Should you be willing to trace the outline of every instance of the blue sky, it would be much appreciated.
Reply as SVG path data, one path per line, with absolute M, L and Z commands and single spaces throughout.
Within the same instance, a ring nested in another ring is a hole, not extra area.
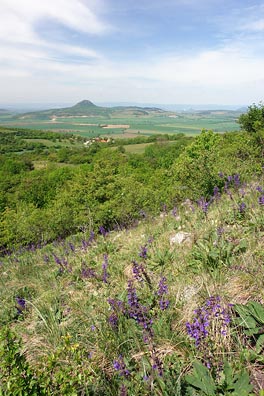
M 64 102 L 72 103 L 84 99 L 90 99 L 96 103 L 105 102 L 163 103 L 220 104 L 249 104 L 263 100 L 264 92 L 264 1 L 246 0 L 132 0 L 0 0 L 0 103 L 57 103 Z

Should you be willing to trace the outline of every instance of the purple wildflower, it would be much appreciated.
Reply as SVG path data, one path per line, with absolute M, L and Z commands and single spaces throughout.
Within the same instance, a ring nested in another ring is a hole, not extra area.
M 213 190 L 213 198 L 217 201 L 219 200 L 220 196 L 220 191 L 218 187 L 216 185 Z
M 259 204 L 260 205 L 264 205 L 264 195 L 261 195 L 258 200 Z
M 164 203 L 162 206 L 162 211 L 165 213 L 167 213 L 167 205 Z
M 243 199 L 245 197 L 246 193 L 245 189 L 242 187 L 239 189 L 239 193 Z
M 157 293 L 159 296 L 163 296 L 163 295 L 168 293 L 168 288 L 166 284 L 166 277 L 163 277 L 160 279 L 159 286 Z
M 118 327 L 118 316 L 114 313 L 110 313 L 112 314 L 108 317 L 108 321 L 110 325 L 112 328 L 113 329 L 117 329 Z
M 91 245 L 95 239 L 95 234 L 92 230 L 88 239 L 89 240 L 83 239 L 82 242 L 82 246 L 83 250 L 87 250 L 87 248 L 91 246 Z
M 144 272 L 144 269 L 142 264 L 138 264 L 134 259 L 132 262 L 133 266 L 132 268 L 133 274 L 136 280 L 140 281 L 141 282 L 143 281 L 143 277 L 142 276 Z
M 75 247 L 73 243 L 69 242 L 69 246 L 71 251 L 74 252 L 75 252 Z
M 82 248 L 83 250 L 87 250 L 88 246 L 89 246 L 89 242 L 87 240 L 83 239 L 82 242 Z
M 167 309 L 169 305 L 169 301 L 165 297 L 168 293 L 168 287 L 166 283 L 166 281 L 167 281 L 165 277 L 162 277 L 160 280 L 158 288 L 157 294 L 160 298 L 159 301 L 159 305 L 161 310 L 165 310 Z
M 161 361 L 156 354 L 154 350 L 151 357 L 152 359 L 152 368 L 155 372 L 156 370 L 158 374 L 161 378 L 163 375 L 162 363 Z
M 216 336 L 219 343 L 219 336 L 225 337 L 227 334 L 227 329 L 230 323 L 229 310 L 221 305 L 221 300 L 219 296 L 211 296 L 205 303 L 203 306 L 195 310 L 195 315 L 194 319 L 192 323 L 188 322 L 186 325 L 187 332 L 191 338 L 195 339 L 195 344 L 198 350 L 203 353 L 204 361 L 205 365 L 213 363 L 213 358 L 211 352 L 211 344 L 214 343 Z M 210 359 L 207 358 L 211 355 Z
M 117 299 L 113 299 L 109 298 L 108 301 L 108 302 L 111 307 L 111 308 L 117 312 L 123 312 L 124 314 L 125 310 L 123 301 Z
M 154 242 L 154 237 L 152 236 L 151 235 L 148 239 L 147 243 L 150 245 Z
M 54 254 L 53 255 L 54 259 L 56 263 L 59 267 L 59 272 L 62 273 L 66 270 L 69 270 L 67 271 L 71 272 L 71 268 L 68 264 L 67 260 L 63 258 L 61 259 L 57 256 Z
M 46 253 L 43 257 L 43 259 L 45 263 L 49 263 L 50 259 L 50 258 Z
M 82 266 L 81 273 L 81 277 L 84 278 L 97 278 L 96 272 L 94 271 L 95 270 L 89 267 L 86 267 L 85 263 L 83 263 Z
M 148 308 L 140 304 L 139 302 L 134 284 L 132 280 L 129 280 L 128 283 L 127 293 L 128 303 L 129 307 L 128 312 L 129 317 L 135 320 L 139 325 L 139 326 L 143 328 L 143 339 L 145 343 L 148 343 L 153 336 L 153 332 L 152 328 L 153 322 L 149 314 L 148 309 Z
M 122 356 L 123 355 L 119 355 L 118 359 L 114 360 L 113 365 L 114 368 L 117 372 L 118 370 L 119 375 L 126 378 L 130 376 L 130 373 L 126 366 L 126 365 Z
M 224 232 L 224 228 L 222 227 L 217 227 L 216 232 L 218 237 L 220 238 Z
M 109 266 L 108 259 L 108 255 L 106 254 L 104 254 L 104 260 L 102 266 L 102 280 L 104 283 L 108 283 L 109 273 L 107 272 L 108 264 Z
M 99 229 L 99 233 L 104 237 L 106 237 L 108 233 L 107 233 L 106 229 L 102 226 L 100 226 Z
M 17 308 L 17 312 L 18 314 L 22 314 L 22 313 L 26 308 L 26 300 L 24 298 L 20 297 L 16 297 Z
M 175 207 L 171 210 L 173 211 L 171 212 L 174 217 L 176 217 L 178 212 L 177 207 Z
M 58 264 L 60 267 L 62 263 L 61 262 L 60 258 L 54 254 L 53 255 L 54 259 L 57 265 Z
M 128 391 L 126 386 L 123 384 L 121 386 L 119 395 L 122 396 L 127 396 L 128 395 Z
M 139 257 L 143 258 L 145 260 L 147 257 L 147 246 L 145 245 L 140 247 L 142 248 L 141 249 L 139 253 Z
M 264 191 L 261 186 L 257 186 L 256 189 L 258 192 L 263 193 Z
M 162 311 L 166 310 L 169 306 L 169 300 L 167 299 L 162 298 L 161 300 L 160 298 L 159 304 L 160 308 Z
M 237 188 L 241 185 L 240 176 L 239 174 L 235 174 L 233 177 L 234 186 Z
M 197 201 L 198 205 L 201 209 L 205 215 L 207 214 L 209 206 L 211 202 L 211 201 L 212 200 L 208 201 L 203 197 L 201 197 L 200 200 Z
M 88 240 L 90 244 L 94 241 L 95 237 L 95 234 L 93 230 L 92 232 L 91 230 L 90 235 Z
M 113 329 L 117 329 L 118 325 L 118 314 L 121 313 L 125 314 L 126 312 L 124 305 L 124 304 L 121 300 L 108 298 L 108 302 L 112 310 L 112 312 L 109 317 L 108 320 L 109 323 Z
M 127 293 L 128 303 L 131 309 L 132 308 L 138 307 L 138 300 L 135 287 L 134 288 L 134 284 L 132 280 L 129 280 L 128 282 Z
M 246 204 L 243 202 L 241 203 L 240 203 L 238 207 L 238 211 L 242 214 L 245 212 L 246 208 Z

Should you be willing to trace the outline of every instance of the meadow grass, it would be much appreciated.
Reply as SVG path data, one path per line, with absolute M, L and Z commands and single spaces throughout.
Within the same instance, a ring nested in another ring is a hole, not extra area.
M 165 207 L 159 218 L 150 218 L 147 213 L 142 214 L 142 220 L 129 229 L 120 229 L 95 236 L 87 231 L 39 248 L 31 247 L 13 252 L 1 258 L 0 294 L 2 306 L 0 319 L 2 326 L 8 326 L 22 342 L 19 352 L 34 373 L 45 385 L 46 395 L 209 395 L 237 395 L 235 390 L 230 394 L 223 386 L 224 364 L 227 371 L 230 364 L 231 373 L 228 378 L 235 389 L 237 381 L 234 373 L 240 373 L 241 378 L 246 378 L 243 368 L 247 369 L 255 389 L 245 394 L 260 394 L 262 387 L 261 366 L 264 362 L 263 349 L 256 353 L 253 340 L 242 332 L 242 328 L 238 326 L 232 304 L 245 304 L 251 300 L 264 304 L 264 227 L 263 178 L 247 184 L 232 185 L 206 203 L 187 201 L 170 210 Z M 213 382 L 211 394 L 185 380 L 186 374 L 195 376 L 193 369 L 197 361 L 207 365 L 206 374 Z M 205 311 L 209 322 L 206 335 L 199 335 L 201 331 L 198 314 Z M 14 369 L 9 372 L 11 394 L 30 394 L 11 381 Z M 185 239 L 181 244 L 173 242 L 172 237 L 182 232 Z M 7 389 L 4 369 L 0 369 L 2 385 Z M 193 327 L 196 319 L 195 335 L 185 327 L 188 322 Z M 4 354 L 0 354 L 2 368 L 7 365 Z M 256 372 L 260 374 L 258 385 L 254 379 Z M 245 389 L 254 388 L 249 384 L 245 384 Z

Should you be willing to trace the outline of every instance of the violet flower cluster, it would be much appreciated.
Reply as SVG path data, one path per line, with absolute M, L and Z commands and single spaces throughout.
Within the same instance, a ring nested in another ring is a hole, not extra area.
M 121 384 L 119 395 L 120 396 L 126 396 L 128 395 L 128 391 L 126 386 L 123 384 Z
M 104 237 L 106 237 L 108 233 L 106 229 L 102 226 L 100 226 L 99 229 L 99 233 Z
M 26 308 L 26 300 L 23 298 L 18 296 L 17 298 L 16 296 L 16 302 L 17 304 L 16 309 L 17 307 L 17 312 L 19 315 L 23 313 L 23 312 Z
M 118 317 L 121 313 L 122 314 L 126 315 L 126 310 L 124 304 L 121 300 L 109 298 L 108 301 L 112 311 L 108 319 L 108 321 L 113 330 L 118 328 Z
M 157 355 L 156 351 L 154 350 L 151 355 L 152 363 L 152 369 L 157 372 L 158 376 L 162 377 L 163 376 L 163 372 L 162 363 L 158 356 Z
M 161 310 L 163 311 L 167 309 L 169 305 L 169 301 L 166 297 L 166 296 L 168 293 L 167 279 L 163 276 L 160 280 L 159 282 L 157 294 L 159 297 L 159 305 Z
M 110 276 L 110 274 L 108 272 L 108 268 L 109 264 L 108 259 L 108 255 L 106 254 L 104 254 L 104 259 L 102 265 L 102 273 L 101 275 L 96 272 L 93 268 L 87 266 L 85 262 L 82 263 L 81 274 L 81 276 L 83 279 L 88 278 L 94 278 L 105 283 L 108 283 L 108 279 Z
M 213 199 L 217 201 L 219 200 L 221 195 L 220 192 L 219 188 L 216 186 L 215 186 L 213 190 Z
M 85 263 L 83 261 L 82 266 L 81 273 L 81 277 L 85 279 L 86 278 L 97 278 L 97 275 L 94 269 L 90 267 L 87 267 Z
M 144 281 L 143 280 L 144 268 L 142 263 L 137 263 L 134 259 L 132 262 L 132 271 L 135 279 L 139 281 L 140 282 Z
M 246 210 L 246 206 L 245 202 L 241 202 L 238 206 L 238 210 L 240 214 L 244 214 Z
M 83 239 L 82 242 L 82 248 L 83 250 L 87 250 L 88 246 L 89 248 L 94 241 L 95 239 L 95 234 L 92 230 L 88 239 L 89 240 Z
M 72 268 L 69 264 L 66 258 L 60 258 L 54 254 L 53 255 L 55 263 L 59 266 L 59 272 L 62 273 L 66 271 L 68 272 L 72 272 Z
M 114 369 L 119 372 L 118 373 L 118 374 L 123 377 L 127 377 L 126 378 L 130 376 L 130 372 L 127 368 L 123 358 L 122 355 L 119 355 L 118 359 L 114 360 L 113 365 Z
M 259 187 L 256 187 L 256 190 L 261 194 L 258 198 L 258 201 L 259 205 L 262 205 L 260 206 L 264 205 L 264 196 L 263 192 L 264 194 L 264 190 L 261 186 L 257 186 Z
M 203 353 L 204 361 L 208 368 L 211 367 L 213 360 L 212 351 L 214 348 L 214 344 L 227 336 L 227 330 L 230 323 L 230 316 L 227 308 L 224 307 L 221 303 L 221 298 L 218 296 L 211 296 L 202 307 L 199 308 L 194 311 L 195 315 L 193 322 L 187 322 L 186 325 L 187 332 L 191 338 L 195 340 L 195 345 L 199 351 Z
M 198 205 L 204 214 L 207 215 L 208 209 L 210 205 L 212 202 L 212 198 L 208 201 L 203 197 L 202 197 L 197 201 Z
M 242 184 L 239 173 L 234 175 L 230 175 L 226 177 L 225 185 L 224 186 L 224 190 L 230 197 L 232 200 L 232 195 L 229 189 L 231 188 L 229 187 L 233 187 L 238 190 L 242 185 Z M 223 176 L 224 178 L 224 175 Z
M 137 322 L 139 326 L 143 328 L 143 339 L 145 343 L 148 343 L 153 336 L 153 328 L 152 330 L 153 321 L 150 316 L 149 309 L 141 304 L 138 299 L 135 286 L 133 280 L 129 280 L 127 289 L 128 311 L 128 316 L 133 319 Z
M 145 260 L 147 257 L 148 250 L 147 249 L 147 245 L 144 245 L 143 247 L 142 245 L 139 253 L 139 257 L 140 257 Z

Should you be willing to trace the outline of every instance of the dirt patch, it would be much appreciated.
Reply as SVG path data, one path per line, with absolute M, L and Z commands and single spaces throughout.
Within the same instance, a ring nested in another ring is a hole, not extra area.
M 110 124 L 102 126 L 103 129 L 115 129 L 113 128 L 117 129 L 118 128 L 123 129 L 127 129 L 131 126 L 130 125 L 124 124 Z

